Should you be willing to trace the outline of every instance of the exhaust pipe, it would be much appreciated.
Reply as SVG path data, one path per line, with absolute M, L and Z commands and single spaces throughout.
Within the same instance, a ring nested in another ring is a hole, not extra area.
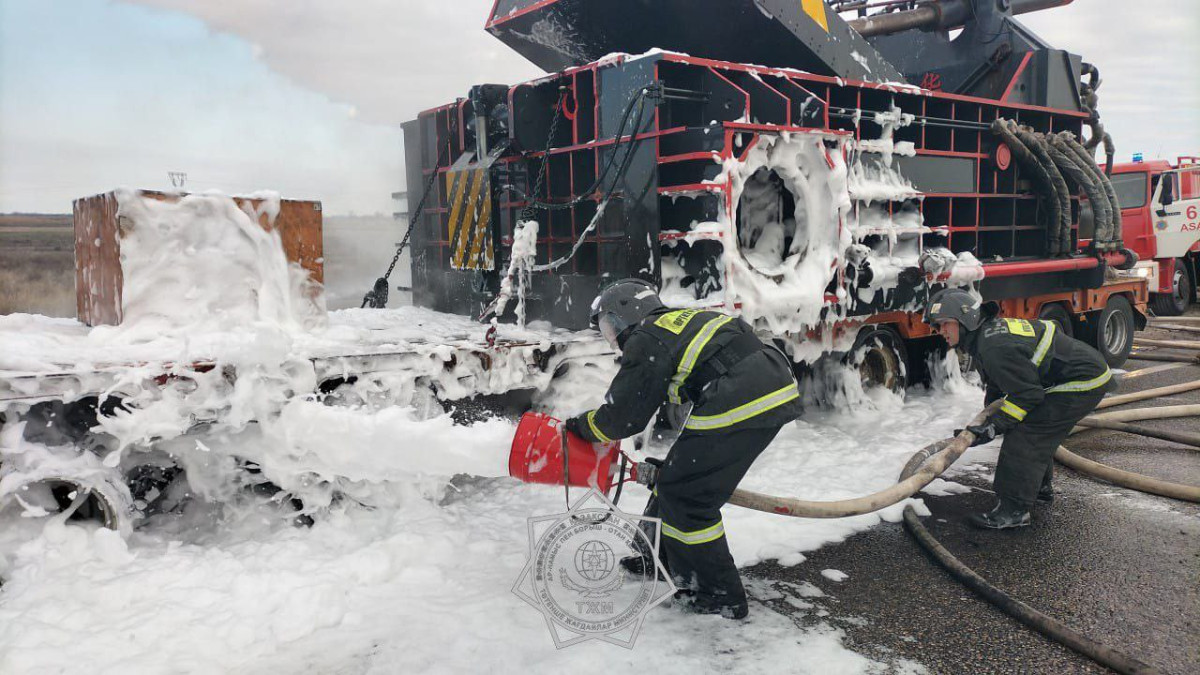
M 851 20 L 846 23 L 866 38 L 903 32 L 910 30 L 952 30 L 963 26 L 971 15 L 970 0 L 938 0 L 912 10 L 882 14 Z M 1075 0 L 1010 0 L 1013 16 L 1060 7 L 1070 4 Z

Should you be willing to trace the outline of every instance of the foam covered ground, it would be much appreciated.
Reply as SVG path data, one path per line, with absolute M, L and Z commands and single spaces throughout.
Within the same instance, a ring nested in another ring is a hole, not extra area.
M 482 342 L 484 325 L 417 309 L 336 312 L 316 323 L 304 307 L 305 290 L 282 259 L 278 239 L 253 229 L 225 196 L 184 197 L 175 210 L 128 196 L 134 227 L 156 227 L 138 251 L 153 258 L 161 225 L 196 246 L 177 247 L 176 265 L 145 259 L 135 286 L 136 310 L 123 326 L 89 329 L 76 322 L 25 315 L 0 317 L 0 378 L 27 372 L 32 387 L 45 374 L 117 364 L 214 360 L 217 367 L 162 379 L 162 366 L 122 367 L 118 381 L 127 407 L 99 420 L 100 442 L 90 450 L 28 441 L 14 403 L 0 441 L 0 673 L 168 673 L 627 672 L 761 672 L 780 669 L 815 674 L 921 671 L 914 663 L 877 663 L 844 647 L 840 633 L 818 618 L 784 616 L 769 606 L 781 597 L 805 613 L 803 597 L 823 590 L 750 579 L 753 607 L 749 623 L 684 615 L 669 606 L 653 610 L 633 651 L 596 643 L 556 651 L 543 617 L 511 592 L 528 557 L 527 518 L 564 512 L 562 487 L 521 484 L 505 475 L 515 420 L 499 417 L 464 427 L 427 400 L 429 381 L 441 377 L 440 392 L 483 391 L 485 374 L 427 359 L 323 398 L 311 394 L 319 383 L 311 358 L 322 353 L 380 353 L 446 349 L 445 344 Z M 892 483 L 911 453 L 968 420 L 983 402 L 980 390 L 953 379 L 934 393 L 848 397 L 842 413 L 816 412 L 786 427 L 744 480 L 747 489 L 814 500 L 834 500 L 873 492 Z M 65 523 L 20 498 L 22 481 L 70 466 L 116 478 L 157 461 L 185 469 L 187 495 L 174 495 L 175 507 L 136 521 L 128 537 L 93 525 Z M 898 504 L 877 514 L 832 521 L 801 520 L 729 507 L 724 510 L 732 553 L 741 566 L 769 559 L 804 565 L 805 553 L 901 515 Z M 534 403 L 561 416 L 597 406 L 615 369 L 611 353 L 593 349 Z M 196 317 L 150 292 L 160 277 L 165 288 L 186 288 L 207 312 Z M 296 527 L 291 503 L 255 492 L 265 479 L 300 499 L 315 525 Z M 538 343 L 571 335 L 501 326 L 500 339 Z M 487 376 L 510 386 L 526 363 L 497 356 Z M 231 257 L 233 279 L 211 274 L 205 248 Z M 621 507 L 640 513 L 648 493 L 629 485 Z M 198 217 L 206 229 L 194 242 L 185 224 Z M 274 290 L 249 293 L 246 284 Z M 243 291 L 227 294 L 225 281 Z M 957 489 L 947 480 L 934 489 Z
M 502 476 L 513 422 L 499 419 L 468 427 L 452 426 L 444 416 L 420 422 L 395 411 L 331 410 L 323 416 L 299 415 L 285 425 L 309 446 L 346 449 L 339 471 L 361 468 L 373 508 L 343 501 L 321 516 L 311 529 L 291 527 L 256 506 L 229 508 L 213 518 L 158 522 L 125 540 L 107 530 L 27 519 L 3 530 L 0 599 L 0 672 L 465 672 L 488 664 L 489 671 L 516 672 L 562 668 L 585 673 L 648 667 L 661 672 L 760 672 L 786 662 L 795 673 L 885 672 L 887 667 L 846 650 L 833 628 L 803 629 L 756 601 L 750 624 L 683 615 L 668 606 L 653 611 L 633 653 L 603 644 L 555 650 L 542 617 L 509 592 L 527 558 L 526 517 L 563 511 L 561 487 L 523 485 L 509 478 L 474 478 L 447 483 L 451 474 L 470 464 L 482 475 Z M 980 406 L 977 389 L 912 394 L 904 404 L 889 396 L 849 413 L 818 413 L 787 427 L 742 484 L 756 490 L 811 499 L 835 499 L 863 494 L 890 484 L 914 448 L 945 435 Z M 792 519 L 728 506 L 724 511 L 732 549 L 740 566 L 775 557 L 785 564 L 803 564 L 804 553 L 901 514 L 899 505 L 876 514 L 831 521 Z M 624 509 L 640 510 L 647 493 L 638 485 L 626 490 Z M 755 584 L 752 595 L 768 595 Z

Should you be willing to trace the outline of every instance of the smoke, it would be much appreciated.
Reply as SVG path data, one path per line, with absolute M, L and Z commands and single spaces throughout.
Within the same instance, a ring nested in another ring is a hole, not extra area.
M 387 216 L 327 216 L 323 222 L 325 298 L 328 309 L 334 310 L 359 307 L 365 293 L 371 290 L 375 280 L 384 274 L 395 253 L 395 246 L 402 238 L 409 223 Z M 411 262 L 407 250 L 397 262 L 390 279 L 389 308 L 411 304 L 411 293 L 396 289 L 409 286 L 411 277 Z
M 472 84 L 488 82 L 511 84 L 537 76 L 541 71 L 484 31 L 493 0 L 358 0 L 349 3 L 297 2 L 290 0 L 245 0 L 235 3 L 194 0 L 132 0 L 139 4 L 183 12 L 202 19 L 214 30 L 239 36 L 255 45 L 255 52 L 270 68 L 305 87 L 352 106 L 358 119 L 367 122 L 395 124 L 414 118 L 416 113 L 465 95 Z
M 256 45 L 262 61 L 288 78 L 354 107 L 360 120 L 393 124 L 415 117 L 416 112 L 462 97 L 472 84 L 490 82 L 511 84 L 537 76 L 540 71 L 483 30 L 493 0 L 358 0 L 352 3 L 297 3 L 292 0 L 246 0 L 236 3 L 217 3 L 200 0 L 133 0 L 145 5 L 185 12 L 200 18 L 215 30 L 237 35 Z M 1200 79 L 1194 71 L 1200 60 L 1200 45 L 1194 38 L 1200 30 L 1200 3 L 1165 0 L 1086 0 L 1053 10 L 1025 15 L 1019 19 L 1054 46 L 1080 55 L 1100 68 L 1106 80 L 1101 92 L 1101 113 L 1118 144 L 1121 157 L 1137 151 L 1166 157 L 1200 148 Z

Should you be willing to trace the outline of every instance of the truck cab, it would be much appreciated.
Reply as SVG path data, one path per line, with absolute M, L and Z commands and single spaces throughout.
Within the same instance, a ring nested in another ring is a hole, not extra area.
M 1111 180 L 1122 208 L 1124 242 L 1139 258 L 1138 272 L 1149 280 L 1151 292 L 1151 307 L 1157 315 L 1172 316 L 1183 314 L 1196 299 L 1197 279 L 1200 272 L 1200 157 L 1181 157 L 1175 164 L 1162 160 L 1116 165 Z

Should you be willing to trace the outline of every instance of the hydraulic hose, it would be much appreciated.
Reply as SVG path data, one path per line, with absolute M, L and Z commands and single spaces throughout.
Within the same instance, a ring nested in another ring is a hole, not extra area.
M 1051 254 L 1062 253 L 1056 231 L 1062 218 L 1060 202 L 1057 197 L 1054 183 L 1049 173 L 1034 153 L 1011 128 L 1008 120 L 998 119 L 992 123 L 991 131 L 1009 147 L 1018 164 L 1031 174 L 1041 191 L 1042 200 L 1048 212 L 1047 237 Z
M 1051 195 L 1057 200 L 1059 217 L 1055 226 L 1050 230 L 1051 240 L 1056 243 L 1051 247 L 1051 254 L 1071 252 L 1070 242 L 1071 210 L 1070 192 L 1065 180 L 1050 156 L 1043 137 L 1040 138 L 1030 130 L 1017 124 L 1011 120 L 1007 120 L 1007 125 L 1012 133 L 1019 137 L 1035 156 L 1050 178 L 1052 188 Z
M 728 502 L 746 508 L 787 516 L 809 518 L 840 518 L 874 512 L 913 496 L 940 475 L 962 455 L 975 439 L 973 434 L 965 430 L 954 438 L 942 440 L 925 447 L 917 453 L 923 464 L 919 470 L 915 469 L 893 486 L 870 495 L 848 500 L 825 502 L 808 501 L 791 498 L 772 496 L 741 489 L 735 490 Z M 999 408 L 1003 401 L 996 401 L 978 414 L 967 426 L 983 425 L 993 412 Z
M 1080 89 L 1081 108 L 1090 115 L 1086 123 L 1092 130 L 1091 136 L 1085 147 L 1090 154 L 1089 160 L 1094 162 L 1094 150 L 1103 142 L 1106 154 L 1105 176 L 1112 176 L 1115 154 L 1115 148 L 1111 135 L 1107 133 L 1104 126 L 1101 122 L 1098 107 L 1098 90 L 1102 83 L 1099 70 L 1092 64 L 1084 62 L 1081 66 L 1081 75 L 1089 79 L 1081 82 Z
M 1105 172 L 1101 172 L 1095 162 L 1094 158 L 1070 132 L 1063 132 L 1056 136 L 1062 148 L 1073 152 L 1080 162 L 1093 176 L 1098 186 L 1102 188 L 1109 202 L 1109 209 L 1112 216 L 1111 221 L 1112 231 L 1110 241 L 1114 244 L 1113 249 L 1123 247 L 1123 230 L 1122 209 L 1110 179 L 1111 167 Z
M 1092 208 L 1095 224 L 1094 240 L 1100 244 L 1099 248 L 1104 248 L 1112 238 L 1113 223 L 1111 206 L 1104 191 L 1096 185 L 1096 181 L 1088 169 L 1082 166 L 1072 151 L 1063 147 L 1060 140 L 1053 135 L 1045 138 L 1049 155 L 1064 176 L 1085 193 Z

